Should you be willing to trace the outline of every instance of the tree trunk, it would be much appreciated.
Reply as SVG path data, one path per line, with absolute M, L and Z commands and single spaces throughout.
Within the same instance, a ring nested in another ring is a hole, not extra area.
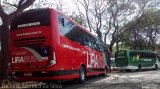
M 1 70 L 1 79 L 3 79 L 7 78 L 7 72 L 8 66 L 9 52 L 9 28 L 10 20 L 9 22 L 8 17 L 4 18 L 3 17 L 3 21 L 4 23 L 2 25 L 3 30 L 2 28 L 1 31 L 1 36 L 0 34 L 1 38 L 1 56 L 0 54 L 1 58 L 0 56 L 1 60 L 0 62 L 2 63 Z
M 109 46 L 109 50 L 112 52 L 113 51 L 113 47 L 114 43 L 112 40 Z
M 107 44 L 106 39 L 107 41 L 107 34 L 105 34 L 104 39 L 104 43 Z
M 117 39 L 116 46 L 116 50 L 119 50 L 119 46 L 118 37 Z
M 25 11 L 23 10 L 29 7 L 29 6 L 33 4 L 36 0 L 19 0 L 18 3 L 17 10 L 9 14 L 5 13 L 5 12 L 0 4 L 0 16 L 2 20 L 3 23 L 1 27 L 2 27 L 0 37 L 1 35 L 1 50 L 0 59 L 1 57 L 0 63 L 2 63 L 1 74 L 0 79 L 8 78 L 7 77 L 8 62 L 9 58 L 9 41 L 10 43 L 9 37 L 10 39 L 9 34 L 9 28 L 12 17 L 19 13 Z
M 0 27 L 0 79 L 2 76 L 2 68 L 1 55 L 1 25 Z
M 99 38 L 102 39 L 102 32 L 101 34 L 100 30 L 96 29 L 98 30 L 96 32 Z

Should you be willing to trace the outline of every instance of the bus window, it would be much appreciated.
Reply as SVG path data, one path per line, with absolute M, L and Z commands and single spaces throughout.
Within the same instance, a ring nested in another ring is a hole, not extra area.
M 19 14 L 13 19 L 12 20 L 11 25 L 12 23 L 11 28 L 11 30 L 15 30 L 21 28 L 29 27 L 34 26 L 49 26 L 50 24 L 50 14 L 49 9 L 40 9 L 42 10 L 39 9 L 37 10 L 32 10 L 25 12 L 22 13 L 24 14 Z
M 142 52 L 130 52 L 130 56 L 133 57 L 137 57 L 138 54 L 141 58 L 155 58 L 156 57 L 154 53 L 150 53 Z
M 63 16 L 59 14 L 58 15 L 58 19 L 60 27 L 60 31 L 64 36 L 73 41 L 82 45 L 84 45 L 91 48 L 96 50 L 102 52 L 101 44 L 100 43 L 97 39 L 93 37 L 89 34 L 87 33 L 79 27 L 77 26 L 73 23 Z M 63 25 L 64 22 L 64 27 Z M 62 19 L 63 17 L 63 21 Z

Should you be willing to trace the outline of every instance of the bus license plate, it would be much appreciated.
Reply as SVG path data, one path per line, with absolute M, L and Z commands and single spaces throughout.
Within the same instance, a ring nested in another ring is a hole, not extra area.
M 32 76 L 32 73 L 24 73 L 24 76 Z

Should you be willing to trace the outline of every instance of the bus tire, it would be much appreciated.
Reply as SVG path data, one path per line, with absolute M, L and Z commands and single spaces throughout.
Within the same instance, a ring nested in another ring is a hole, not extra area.
M 79 71 L 80 79 L 79 77 L 79 82 L 82 83 L 86 80 L 86 74 L 85 67 L 83 66 L 81 66 Z
M 142 66 L 140 65 L 138 65 L 138 71 L 141 71 L 142 70 Z
M 155 65 L 155 70 L 159 69 L 158 68 L 158 65 L 156 63 Z

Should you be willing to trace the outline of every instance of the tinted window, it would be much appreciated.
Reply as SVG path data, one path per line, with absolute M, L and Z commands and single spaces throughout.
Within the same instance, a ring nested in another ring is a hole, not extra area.
M 69 20 L 64 17 L 60 15 L 58 15 L 58 19 L 60 27 L 60 29 L 61 33 L 69 39 L 82 45 L 87 46 L 93 49 L 100 51 L 102 51 L 101 48 L 100 42 L 94 37 L 89 34 L 73 23 L 69 21 Z
M 49 9 L 41 9 L 37 10 L 30 10 L 22 13 L 16 16 L 12 19 L 11 26 L 11 30 L 15 30 L 19 28 L 28 27 L 40 25 L 43 26 L 49 26 L 50 24 L 50 14 Z
M 156 58 L 156 55 L 153 53 L 141 52 L 130 52 L 130 56 L 133 56 L 131 57 L 139 55 L 141 58 Z

